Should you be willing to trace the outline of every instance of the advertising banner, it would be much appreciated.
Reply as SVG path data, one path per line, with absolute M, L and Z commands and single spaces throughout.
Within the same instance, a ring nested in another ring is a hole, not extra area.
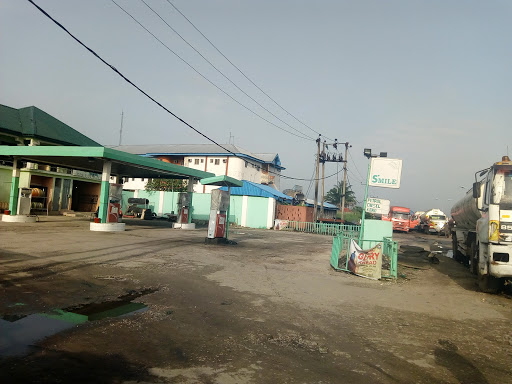
M 383 243 L 381 242 L 371 249 L 366 250 L 362 250 L 356 242 L 352 238 L 349 250 L 350 258 L 348 262 L 348 269 L 353 273 L 359 276 L 377 280 L 381 279 L 382 263 L 382 251 Z
M 371 164 L 370 175 L 368 185 L 373 186 L 387 188 L 394 188 L 396 189 L 400 187 L 400 182 L 402 166 L 402 159 L 394 159 L 379 157 L 377 158 L 371 158 Z
M 390 207 L 390 200 L 381 199 L 373 198 L 369 198 L 368 197 L 365 211 L 371 213 L 386 215 L 389 213 Z

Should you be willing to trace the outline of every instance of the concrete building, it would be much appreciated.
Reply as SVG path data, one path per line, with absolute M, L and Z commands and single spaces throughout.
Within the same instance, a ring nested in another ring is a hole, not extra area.
M 73 210 L 94 212 L 97 208 L 100 189 L 101 174 L 56 167 L 28 162 L 21 164 L 19 188 L 33 188 L 32 211 L 37 214 L 73 209 Z M 0 145 L 15 146 L 82 146 L 95 147 L 100 145 L 59 120 L 38 108 L 33 106 L 17 109 L 0 104 Z M 0 210 L 8 209 L 12 175 L 12 158 L 0 158 Z
M 282 167 L 278 153 L 253 153 L 231 144 L 223 144 L 227 151 L 214 144 L 177 144 L 175 145 L 128 145 L 111 147 L 114 149 L 130 153 L 159 159 L 163 161 L 188 167 L 207 172 L 211 172 L 218 176 L 225 175 L 241 180 L 245 180 L 256 183 L 270 186 L 278 190 L 280 189 L 280 172 L 286 168 Z M 124 188 L 131 190 L 143 190 L 148 180 L 131 179 L 124 181 Z M 217 187 L 202 186 L 199 182 L 194 187 L 194 193 L 208 193 Z

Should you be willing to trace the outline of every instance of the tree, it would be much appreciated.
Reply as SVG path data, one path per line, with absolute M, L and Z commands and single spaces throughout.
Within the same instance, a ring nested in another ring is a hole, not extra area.
M 187 192 L 187 186 L 188 182 L 184 180 L 180 179 L 152 179 L 147 182 L 145 189 L 147 191 L 166 191 L 183 192 Z
M 324 200 L 329 203 L 333 204 L 341 208 L 341 204 L 343 188 L 343 181 L 340 181 L 338 185 L 332 188 L 328 191 L 326 196 L 324 196 Z M 347 185 L 345 192 L 345 206 L 352 205 L 356 203 L 355 193 L 351 189 L 350 185 Z

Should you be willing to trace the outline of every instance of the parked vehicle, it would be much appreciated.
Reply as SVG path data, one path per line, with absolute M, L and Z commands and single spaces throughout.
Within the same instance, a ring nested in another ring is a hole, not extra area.
M 415 230 L 414 231 L 419 229 L 420 221 L 420 219 L 421 215 L 425 212 L 421 211 L 416 211 L 418 212 L 411 213 L 411 216 L 409 226 L 409 230 L 411 231 Z
M 427 211 L 420 216 L 420 222 L 419 226 L 420 230 L 425 233 L 442 234 L 444 228 L 448 221 L 446 215 L 439 209 L 435 208 Z
M 408 208 L 396 206 L 391 206 L 388 215 L 383 215 L 381 220 L 388 221 L 392 221 L 393 229 L 395 231 L 409 232 L 410 228 L 411 210 Z
M 478 275 L 478 282 L 481 289 L 485 292 L 497 292 L 506 280 L 512 278 L 512 163 L 508 156 L 504 156 L 501 161 L 475 174 L 475 182 L 472 189 L 452 207 L 451 214 L 456 223 L 451 232 L 452 236 L 454 258 L 470 266 L 472 272 Z

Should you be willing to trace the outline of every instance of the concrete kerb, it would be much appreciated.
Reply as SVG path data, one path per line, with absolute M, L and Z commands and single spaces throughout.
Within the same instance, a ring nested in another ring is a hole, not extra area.
M 125 223 L 97 223 L 91 222 L 90 225 L 90 231 L 111 232 L 120 232 L 125 231 Z
M 3 222 L 22 223 L 35 223 L 37 220 L 37 216 L 33 215 L 8 215 L 4 214 L 3 216 L 2 214 L 2 220 Z
M 191 230 L 195 230 L 196 228 L 196 224 L 194 223 L 173 223 L 173 228 L 176 229 Z

